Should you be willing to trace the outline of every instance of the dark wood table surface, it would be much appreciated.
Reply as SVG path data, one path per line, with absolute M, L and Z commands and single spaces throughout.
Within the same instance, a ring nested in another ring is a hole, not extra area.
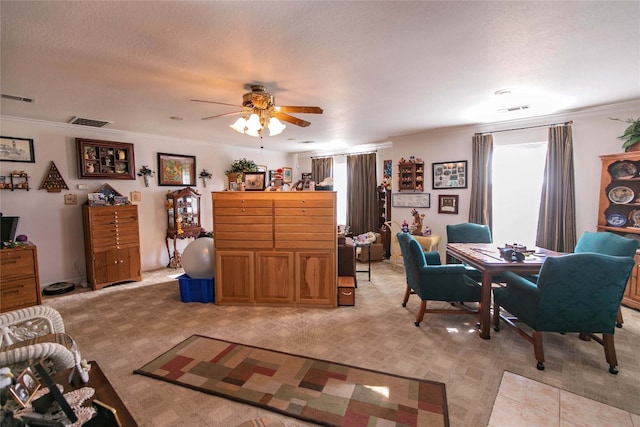
M 516 262 L 506 260 L 500 256 L 500 252 L 497 245 L 493 243 L 488 244 L 478 243 L 448 243 L 446 249 L 447 254 L 478 270 L 481 274 L 482 280 L 482 295 L 479 309 L 480 337 L 490 339 L 491 307 L 491 295 L 492 277 L 506 271 L 511 271 L 517 274 L 533 274 L 538 273 L 544 262 L 549 257 L 563 254 L 542 248 L 529 248 L 534 250 L 534 254 L 526 257 L 524 261 Z
M 72 369 L 58 372 L 51 377 L 55 382 L 63 386 L 65 393 L 81 387 L 90 387 L 94 389 L 95 393 L 93 397 L 83 404 L 83 406 L 91 406 L 92 399 L 97 399 L 114 408 L 121 423 L 122 427 L 137 427 L 138 425 L 110 383 L 96 361 L 90 361 L 91 368 L 89 374 L 89 383 L 80 383 L 77 387 L 70 385 L 68 379 Z

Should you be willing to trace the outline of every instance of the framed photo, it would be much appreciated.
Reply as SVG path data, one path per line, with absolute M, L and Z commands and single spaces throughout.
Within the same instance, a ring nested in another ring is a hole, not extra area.
M 138 191 L 133 191 L 131 192 L 130 193 L 130 200 L 133 202 L 141 202 L 141 193 Z
M 196 157 L 184 155 L 164 153 L 158 153 L 158 184 L 161 186 L 196 186 Z
M 312 178 L 312 173 L 302 173 L 302 180 L 311 180 Z
M 65 205 L 77 205 L 77 195 L 75 194 L 65 194 L 64 197 Z
M 414 194 L 392 193 L 392 207 L 419 207 L 430 208 L 430 193 Z
M 383 163 L 383 173 L 384 177 L 390 178 L 392 175 L 392 160 L 384 160 Z
M 439 195 L 438 206 L 438 213 L 449 214 L 458 214 L 458 207 L 459 195 Z
M 33 139 L 18 138 L 2 136 L 0 138 L 0 161 L 19 162 L 35 163 L 34 146 Z
M 275 178 L 276 174 L 276 170 L 269 170 L 269 182 L 273 181 Z
M 264 172 L 266 173 L 268 169 L 266 165 L 257 165 L 257 171 L 260 172 Z
M 288 167 L 283 167 L 283 181 L 286 183 L 291 183 L 292 181 L 292 168 Z
M 433 163 L 432 166 L 433 174 L 432 185 L 432 189 L 467 188 L 468 174 L 467 161 L 453 161 L 455 162 Z
M 265 182 L 266 172 L 244 172 L 243 177 L 246 191 L 263 191 L 265 188 Z
M 32 371 L 30 367 L 27 367 L 18 377 L 15 384 L 10 387 L 9 392 L 12 397 L 22 408 L 26 407 L 33 397 L 36 391 L 40 388 L 41 384 Z

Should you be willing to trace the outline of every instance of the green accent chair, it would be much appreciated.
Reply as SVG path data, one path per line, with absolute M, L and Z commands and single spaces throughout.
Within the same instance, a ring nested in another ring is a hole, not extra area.
M 488 225 L 483 225 L 475 223 L 463 223 L 457 224 L 446 225 L 447 243 L 492 243 L 492 237 L 490 229 Z M 479 282 L 481 279 L 481 274 L 474 268 L 466 266 L 466 274 Z M 449 255 L 447 255 L 447 264 L 460 264 L 460 261 Z
M 630 257 L 621 257 L 595 253 L 577 253 L 548 258 L 541 268 L 537 284 L 511 272 L 505 272 L 502 276 L 507 286 L 494 288 L 494 331 L 500 331 L 499 323 L 501 319 L 533 344 L 538 370 L 544 370 L 544 358 L 542 332 L 579 333 L 579 337 L 584 340 L 592 339 L 603 345 L 610 373 L 617 374 L 617 361 L 614 343 L 615 320 L 629 275 L 636 262 Z M 530 334 L 517 326 L 515 322 L 522 322 L 534 330 Z M 502 306 L 511 316 L 499 311 Z M 594 334 L 603 333 L 602 339 Z
M 465 275 L 466 268 L 461 265 L 441 265 L 439 252 L 435 251 L 425 253 L 421 246 L 413 236 L 407 233 L 396 233 L 402 256 L 405 269 L 407 286 L 402 304 L 405 308 L 411 294 L 417 294 L 421 300 L 421 305 L 414 324 L 419 326 L 424 317 L 425 313 L 456 314 L 477 314 L 478 310 L 467 306 L 463 302 L 479 302 L 481 298 L 481 287 L 478 282 Z M 428 300 L 435 301 L 448 301 L 458 309 L 427 309 Z
M 579 239 L 574 249 L 575 253 L 593 252 L 615 256 L 625 256 L 634 257 L 640 243 L 636 239 L 627 238 L 617 234 L 609 232 L 584 232 Z M 622 311 L 619 308 L 616 320 L 616 326 L 621 328 L 623 323 Z

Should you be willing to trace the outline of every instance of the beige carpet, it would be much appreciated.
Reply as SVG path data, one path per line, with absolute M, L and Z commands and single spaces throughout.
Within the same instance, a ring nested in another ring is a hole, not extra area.
M 177 280 L 166 282 L 168 275 L 183 273 L 170 269 L 144 274 L 144 283 L 119 285 L 103 289 L 47 298 L 44 303 L 61 311 L 69 333 L 77 340 L 85 358 L 98 361 L 140 426 L 234 426 L 253 419 L 268 418 L 283 422 L 287 427 L 313 425 L 256 408 L 133 374 L 132 371 L 193 334 L 200 334 L 410 377 L 422 378 L 446 383 L 451 426 L 469 427 L 486 426 L 505 370 L 638 414 L 640 407 L 640 312 L 623 307 L 625 323 L 615 334 L 620 372 L 616 377 L 608 373 L 602 348 L 594 342 L 583 342 L 573 335 L 545 335 L 546 371 L 536 369 L 531 345 L 508 328 L 493 334 L 491 340 L 482 340 L 477 336 L 474 317 L 466 315 L 427 315 L 419 328 L 412 325 L 419 305 L 417 299 L 411 299 L 406 309 L 401 307 L 404 286 L 404 271 L 386 262 L 372 263 L 372 282 L 366 281 L 366 274 L 360 274 L 356 294 L 356 306 L 333 309 L 316 309 L 232 307 L 198 303 L 181 303 Z M 144 286 L 155 281 L 167 283 Z

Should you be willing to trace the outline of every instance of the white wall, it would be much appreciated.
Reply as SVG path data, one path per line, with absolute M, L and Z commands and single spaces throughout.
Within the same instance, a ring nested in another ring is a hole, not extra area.
M 596 108 L 583 112 L 546 117 L 533 120 L 436 130 L 423 133 L 391 138 L 393 142 L 393 189 L 397 188 L 397 163 L 401 157 L 408 159 L 411 155 L 422 158 L 425 162 L 425 192 L 431 193 L 431 208 L 418 208 L 418 212 L 426 214 L 424 223 L 442 238 L 439 250 L 443 255 L 446 243 L 446 225 L 468 222 L 471 185 L 466 189 L 432 190 L 431 163 L 464 160 L 468 160 L 469 176 L 471 176 L 471 141 L 474 133 L 531 126 L 569 121 L 573 121 L 572 129 L 573 137 L 576 198 L 576 230 L 578 236 L 585 231 L 596 231 L 601 163 L 598 156 L 602 155 L 622 152 L 622 141 L 616 138 L 621 135 L 629 124 L 609 119 L 613 117 L 623 119 L 640 117 L 640 102 L 636 101 L 628 103 Z M 509 132 L 509 137 L 522 142 L 548 140 L 547 127 Z M 455 215 L 438 213 L 438 194 L 459 194 L 459 213 Z M 392 219 L 401 223 L 406 219 L 409 224 L 413 221 L 410 212 L 411 208 L 392 208 Z M 512 209 L 517 216 L 518 206 L 505 206 L 504 209 Z M 514 178 L 527 180 L 527 176 L 520 176 L 514 170 Z
M 0 211 L 6 216 L 20 216 L 17 234 L 26 234 L 31 242 L 37 245 L 40 277 L 42 287 L 60 281 L 71 281 L 78 283 L 86 276 L 81 208 L 87 199 L 87 193 L 94 191 L 106 182 L 123 195 L 128 196 L 131 191 L 140 191 L 143 201 L 136 203 L 139 207 L 142 271 L 157 269 L 168 264 L 168 256 L 165 244 L 166 220 L 164 205 L 166 191 L 174 191 L 182 187 L 157 186 L 157 175 L 151 179 L 150 187 L 144 187 L 143 178 L 136 176 L 136 180 L 96 180 L 78 179 L 75 137 L 134 143 L 136 171 L 144 164 L 157 172 L 157 153 L 162 152 L 196 156 L 196 169 L 198 174 L 204 167 L 213 174 L 212 179 L 207 181 L 207 188 L 203 187 L 202 180 L 198 178 L 196 188 L 201 194 L 201 225 L 208 231 L 212 230 L 212 206 L 210 192 L 224 190 L 227 180 L 224 173 L 234 159 L 245 157 L 273 169 L 284 166 L 293 167 L 293 181 L 300 179 L 300 172 L 295 168 L 296 156 L 265 150 L 244 149 L 239 147 L 210 143 L 62 124 L 26 120 L 9 117 L 0 117 L 0 123 L 2 136 L 34 139 L 36 163 L 0 162 L 0 175 L 6 175 L 13 170 L 25 170 L 30 177 L 31 190 L 0 190 Z M 39 189 L 52 160 L 55 164 L 70 189 L 59 193 L 51 193 Z M 64 205 L 64 194 L 77 194 L 79 205 Z M 178 247 L 181 251 L 191 240 L 178 240 Z M 80 190 L 76 187 L 81 184 L 89 185 L 87 190 Z M 77 259 L 78 270 L 73 264 Z

